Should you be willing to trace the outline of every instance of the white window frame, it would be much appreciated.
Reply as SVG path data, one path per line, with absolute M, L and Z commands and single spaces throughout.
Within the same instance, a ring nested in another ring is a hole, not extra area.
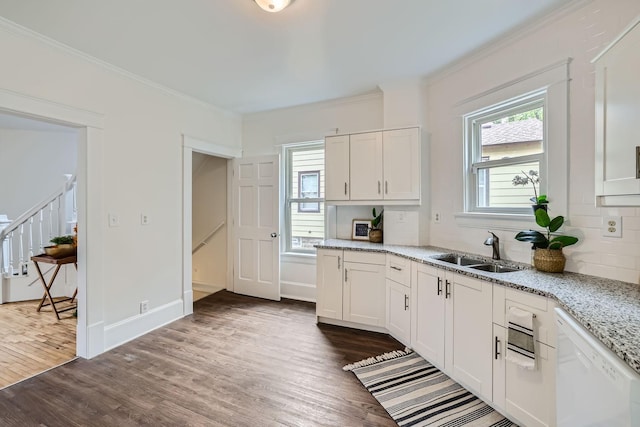
M 454 107 L 462 121 L 460 141 L 464 142 L 464 117 L 493 105 L 497 105 L 530 93 L 546 90 L 545 121 L 545 133 L 547 165 L 546 190 L 554 215 L 562 215 L 568 218 L 568 184 L 569 98 L 570 70 L 571 58 L 567 58 L 506 82 L 498 86 L 460 101 Z M 522 228 L 522 222 L 530 222 L 534 211 L 523 214 L 495 213 L 466 211 L 467 190 L 466 179 L 468 160 L 466 150 L 463 151 L 465 156 L 462 173 L 462 189 L 465 197 L 460 199 L 459 211 L 455 215 L 456 222 L 461 226 L 479 228 L 490 227 L 507 230 L 518 230 Z
M 464 116 L 465 158 L 465 212 L 471 212 L 501 214 L 519 214 L 524 215 L 533 211 L 528 207 L 501 207 L 479 206 L 478 199 L 478 180 L 481 173 L 497 167 L 530 163 L 536 160 L 539 164 L 539 173 L 540 179 L 539 194 L 546 194 L 547 173 L 546 112 L 546 89 L 526 94 L 474 112 Z M 542 153 L 516 157 L 483 161 L 482 156 L 481 125 L 484 123 L 532 110 L 542 106 L 545 115 L 543 121 L 543 132 Z M 533 187 L 530 193 L 533 197 Z
M 283 246 L 283 252 L 291 254 L 298 254 L 315 255 L 315 249 L 295 249 L 291 247 L 292 228 L 291 219 L 291 205 L 294 203 L 318 203 L 326 208 L 324 196 L 325 192 L 323 188 L 319 188 L 320 197 L 316 198 L 303 198 L 296 194 L 294 198 L 291 182 L 293 178 L 292 155 L 295 152 L 310 150 L 324 149 L 324 140 L 319 141 L 313 141 L 283 145 L 283 163 L 284 171 L 283 175 L 284 213 L 284 220 L 283 235 L 285 243 Z M 319 176 L 319 186 L 322 181 L 321 176 Z M 326 223 L 325 225 L 325 238 L 326 236 Z

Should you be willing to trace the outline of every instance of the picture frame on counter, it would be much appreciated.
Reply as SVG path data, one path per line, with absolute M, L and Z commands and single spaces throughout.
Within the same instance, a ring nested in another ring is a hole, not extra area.
M 369 240 L 369 231 L 371 228 L 372 222 L 371 220 L 355 219 L 352 222 L 352 240 Z

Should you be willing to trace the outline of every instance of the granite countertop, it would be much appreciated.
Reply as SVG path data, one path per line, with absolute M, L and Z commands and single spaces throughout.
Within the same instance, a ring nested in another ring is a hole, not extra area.
M 465 275 L 486 280 L 508 287 L 552 298 L 566 311 L 640 375 L 640 285 L 576 273 L 545 273 L 534 270 L 530 265 L 503 260 L 498 263 L 520 269 L 518 271 L 506 273 L 493 273 L 476 270 L 438 260 L 438 256 L 451 253 L 468 256 L 489 262 L 495 262 L 489 258 L 444 248 L 403 246 L 378 244 L 362 241 L 332 239 L 315 246 L 324 249 L 342 249 L 359 251 L 389 253 Z

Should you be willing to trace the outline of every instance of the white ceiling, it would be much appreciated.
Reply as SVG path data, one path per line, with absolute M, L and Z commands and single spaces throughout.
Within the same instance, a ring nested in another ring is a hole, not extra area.
M 575 0 L 297 0 L 288 8 L 277 14 L 264 12 L 249 0 L 0 0 L 0 16 L 10 20 L 116 66 L 222 108 L 240 113 L 260 111 L 359 94 L 375 90 L 379 85 L 400 79 L 429 75 L 478 48 Z

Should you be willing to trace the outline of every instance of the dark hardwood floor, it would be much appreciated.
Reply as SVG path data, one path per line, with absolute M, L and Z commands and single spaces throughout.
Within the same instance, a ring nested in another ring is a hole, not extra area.
M 221 291 L 194 303 L 194 314 L 90 360 L 79 359 L 0 391 L 0 426 L 241 426 L 396 426 L 384 410 L 351 373 L 342 371 L 342 365 L 381 353 L 404 347 L 387 335 L 315 324 L 315 304 L 287 300 L 272 302 Z

